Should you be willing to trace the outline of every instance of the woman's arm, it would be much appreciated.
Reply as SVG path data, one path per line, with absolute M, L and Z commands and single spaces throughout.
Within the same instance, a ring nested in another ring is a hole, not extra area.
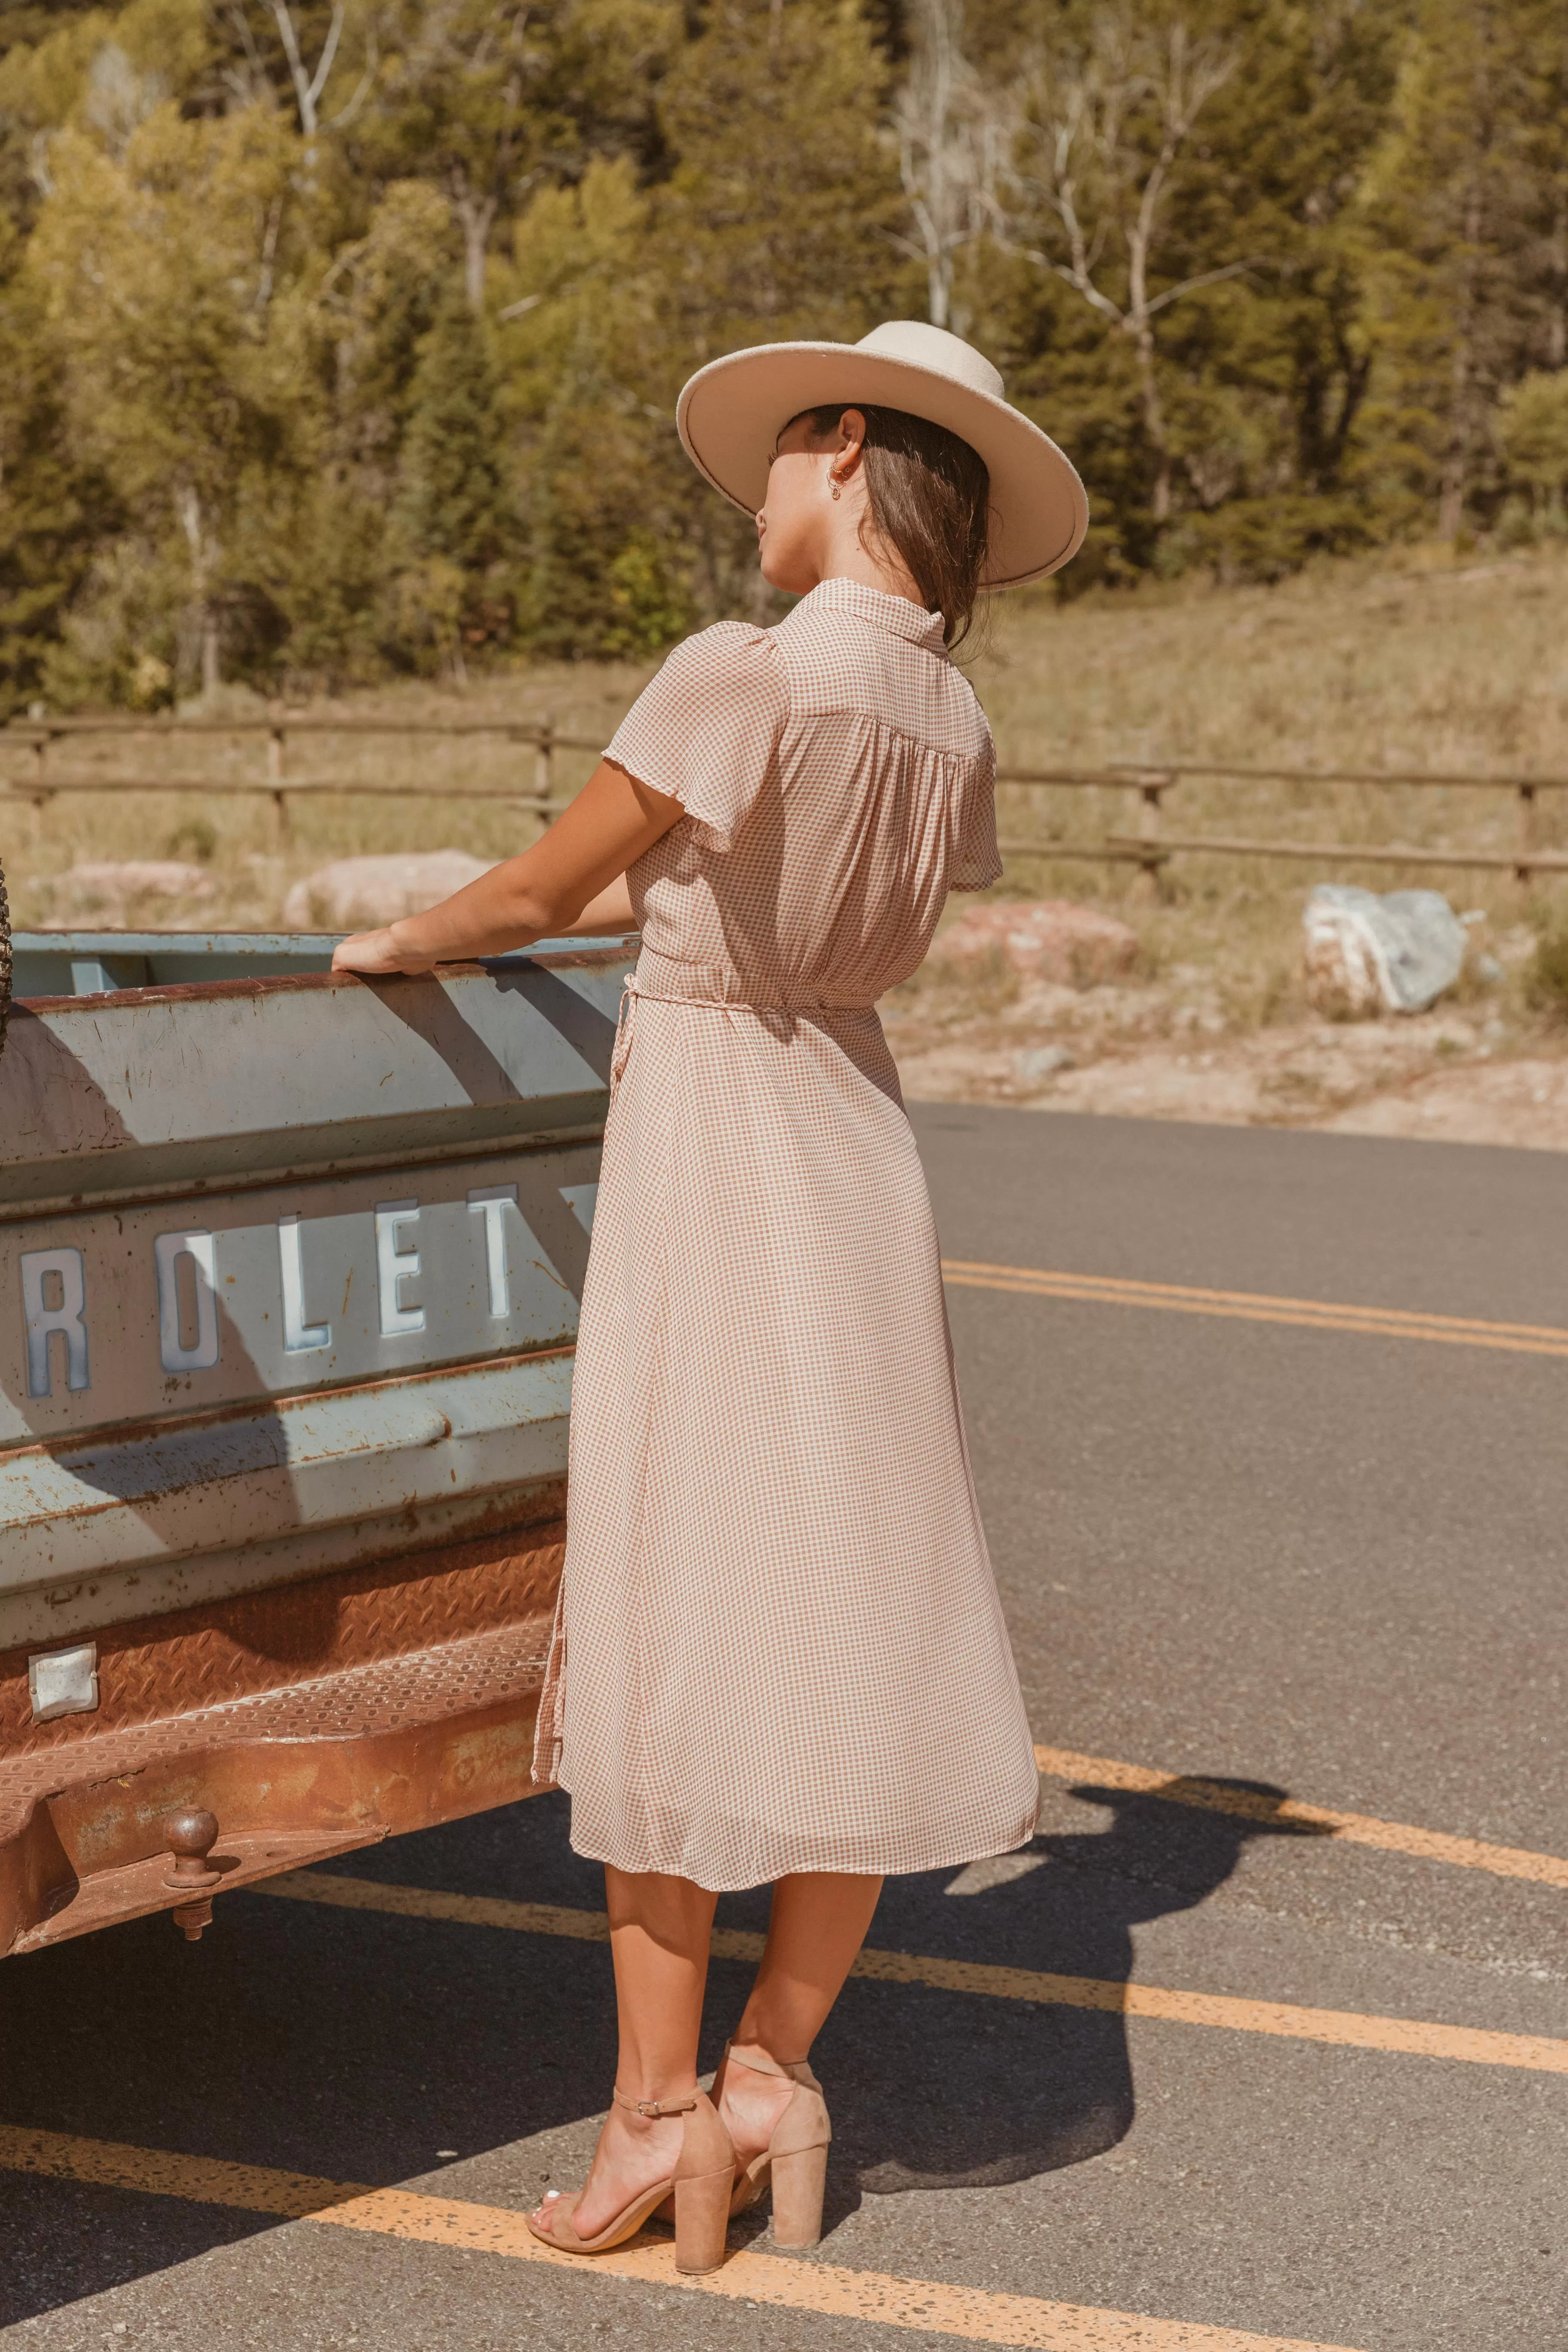
M 624 873 L 588 903 L 574 922 L 563 925 L 552 937 L 604 937 L 628 932 L 637 927 L 627 877 Z
M 602 761 L 582 793 L 530 850 L 500 865 L 433 908 L 344 940 L 334 952 L 332 970 L 364 973 L 424 972 L 436 964 L 500 954 L 545 937 L 561 937 L 581 929 L 585 913 L 608 929 L 630 928 L 630 898 L 614 894 L 627 868 L 669 830 L 684 814 L 680 803 L 636 782 L 616 766 Z

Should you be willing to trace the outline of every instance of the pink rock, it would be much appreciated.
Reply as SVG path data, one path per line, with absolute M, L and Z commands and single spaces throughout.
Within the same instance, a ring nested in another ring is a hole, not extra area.
M 284 903 L 282 919 L 285 929 L 338 931 L 377 926 L 425 910 L 489 871 L 490 864 L 453 848 L 429 853 L 401 853 L 343 858 L 321 867 L 292 887 Z
M 1083 988 L 1127 973 L 1135 961 L 1139 943 L 1134 930 L 1113 918 L 1066 900 L 994 902 L 973 907 L 938 940 L 933 952 L 941 960 L 963 968 L 998 955 L 1018 971 Z

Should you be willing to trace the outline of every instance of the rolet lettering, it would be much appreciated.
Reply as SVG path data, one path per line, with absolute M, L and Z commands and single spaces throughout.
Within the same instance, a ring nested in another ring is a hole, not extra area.
M 22 1253 L 20 1269 L 28 1396 L 49 1399 L 60 1380 L 68 1393 L 91 1388 L 89 1268 L 82 1248 L 68 1245 Z M 164 1373 L 191 1375 L 217 1368 L 222 1353 L 217 1236 L 205 1229 L 181 1228 L 153 1237 L 159 1358 Z M 414 1196 L 375 1203 L 372 1215 L 379 1332 L 384 1339 L 412 1338 L 426 1330 L 419 1200 Z M 282 1349 L 288 1358 L 321 1352 L 332 1347 L 332 1326 L 310 1291 L 310 1220 L 289 1211 L 276 1221 Z M 507 1210 L 518 1210 L 518 1186 L 512 1183 L 474 1188 L 466 1197 L 474 1240 L 482 1255 L 489 1318 L 502 1322 L 511 1315 Z M 562 1187 L 568 1207 L 591 1230 L 596 1184 Z

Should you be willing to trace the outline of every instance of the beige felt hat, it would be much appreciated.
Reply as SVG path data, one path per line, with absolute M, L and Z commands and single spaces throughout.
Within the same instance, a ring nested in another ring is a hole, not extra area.
M 747 349 L 712 362 L 691 377 L 679 397 L 677 425 L 683 445 L 700 473 L 734 505 L 753 515 L 765 500 L 770 457 L 779 431 L 801 411 L 837 401 L 889 406 L 945 426 L 971 445 L 989 468 L 992 507 L 990 548 L 982 587 L 994 590 L 1043 577 L 1063 567 L 1078 551 L 1088 529 L 1089 509 L 1083 484 L 1069 460 L 1044 432 L 1004 398 L 1002 376 L 982 354 L 958 337 L 922 321 L 883 322 L 858 343 L 783 342 Z

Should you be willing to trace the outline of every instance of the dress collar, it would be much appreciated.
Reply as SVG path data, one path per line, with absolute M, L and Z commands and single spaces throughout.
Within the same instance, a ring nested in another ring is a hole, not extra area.
M 796 611 L 807 605 L 819 609 L 852 612 L 872 625 L 932 651 L 945 653 L 943 615 L 930 612 L 900 596 L 893 595 L 845 577 L 830 577 L 804 597 Z

